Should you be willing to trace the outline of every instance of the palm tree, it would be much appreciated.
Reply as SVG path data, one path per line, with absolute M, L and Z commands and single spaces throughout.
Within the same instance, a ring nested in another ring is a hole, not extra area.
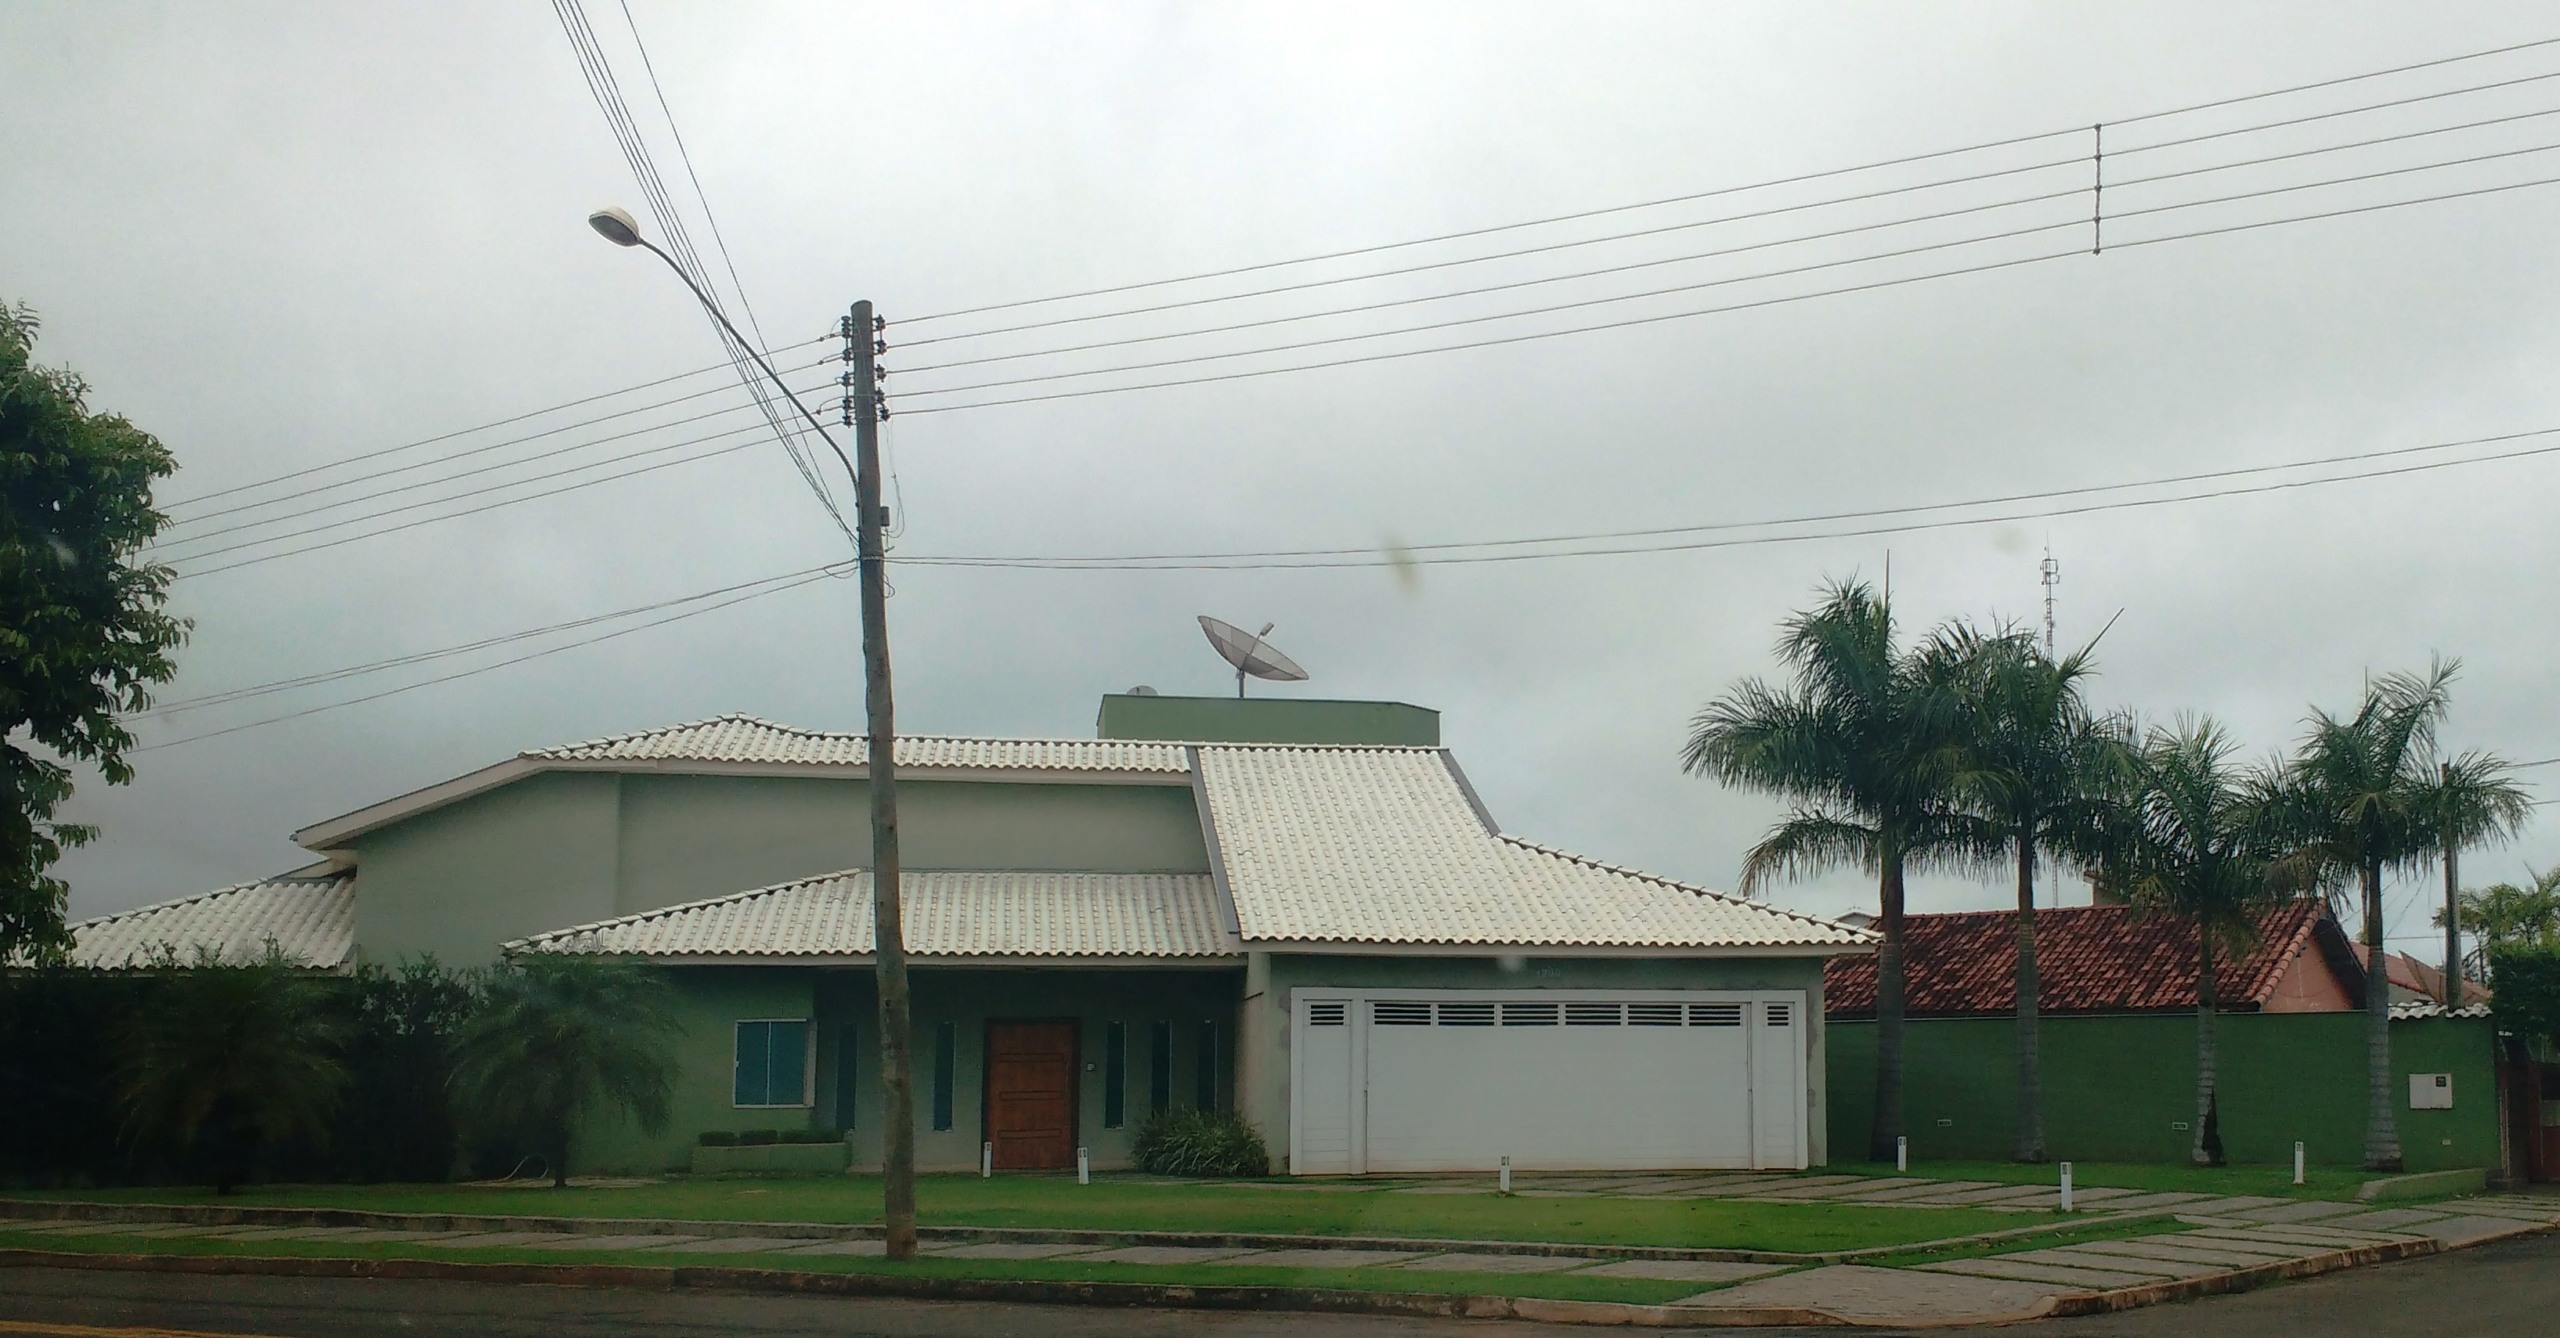
M 271 946 L 261 961 L 226 963 L 206 952 L 182 967 L 171 957 L 130 1020 L 121 1092 L 128 1136 L 201 1156 L 220 1194 L 228 1194 L 256 1168 L 261 1155 L 298 1138 L 322 1142 L 349 1080 L 339 1054 L 346 1029 L 322 985 Z
M 1907 868 L 1976 868 L 1987 857 L 1977 827 L 1957 811 L 1952 779 L 1961 735 L 1961 676 L 1943 659 L 1896 650 L 1890 605 L 1862 581 L 1829 584 L 1818 604 L 1785 622 L 1777 652 L 1796 680 L 1785 689 L 1750 678 L 1698 711 L 1682 756 L 1685 771 L 1785 797 L 1794 808 L 1746 854 L 1739 891 L 1756 896 L 1770 880 L 1853 866 L 1878 876 L 1881 941 L 1877 953 L 1877 1073 L 1870 1157 L 1892 1159 L 1902 1126 L 1904 884 Z
M 2544 871 L 2527 870 L 2525 884 L 2503 882 L 2461 892 L 2458 903 L 2460 926 L 2474 934 L 2479 945 L 2464 957 L 2468 974 L 2474 979 L 2487 980 L 2489 949 L 2511 943 L 2542 943 L 2560 939 L 2560 865 Z M 2437 928 L 2447 927 L 2441 910 L 2434 917 Z
M 2198 1165 L 2222 1165 L 2224 1158 L 2219 1132 L 2215 1017 L 2218 1000 L 2215 950 L 2219 945 L 2237 956 L 2256 940 L 2256 911 L 2282 896 L 2270 885 L 2270 867 L 2282 852 L 2266 822 L 2267 777 L 2236 771 L 2229 762 L 2236 745 L 2209 719 L 2184 720 L 2175 731 L 2153 729 L 2134 758 L 2120 809 L 2110 824 L 2100 862 L 2101 874 L 2141 912 L 2172 915 L 2195 928 L 2197 953 L 2196 1111 L 2191 1159 Z
M 2391 674 L 2369 682 L 2355 714 L 2342 718 L 2317 710 L 2277 786 L 2278 811 L 2296 850 L 2277 870 L 2288 885 L 2336 890 L 2352 884 L 2361 895 L 2367 971 L 2368 1099 L 2365 1163 L 2372 1170 L 2397 1170 L 2402 1163 L 2392 1091 L 2388 1022 L 2389 996 L 2382 889 L 2384 872 L 2421 865 L 2445 849 L 2448 832 L 2457 846 L 2511 836 L 2531 810 L 2523 790 L 2507 777 L 2507 764 L 2477 752 L 2439 765 L 2436 732 L 2447 712 L 2458 661 L 2440 660 L 2425 674 Z
M 669 985 L 654 969 L 627 963 L 578 955 L 539 955 L 512 960 L 491 973 L 480 1010 L 460 1034 L 454 1078 L 467 1112 L 482 1128 L 526 1138 L 547 1162 L 555 1187 L 566 1187 L 572 1133 L 588 1116 L 609 1110 L 629 1113 L 646 1132 L 655 1133 L 667 1123 L 675 1070 L 671 1042 L 678 1029 Z
M 2089 853 L 2085 839 L 2105 805 L 2105 789 L 2125 763 L 2125 723 L 2093 716 L 2081 689 L 2094 670 L 2089 646 L 2057 660 L 2047 657 L 2030 634 L 2006 629 L 1989 635 L 1959 624 L 1940 632 L 1928 653 L 1959 673 L 1969 670 L 1963 759 L 1956 783 L 1966 805 L 2014 855 L 2017 904 L 2016 985 L 2017 1110 L 2012 1155 L 2024 1163 L 2048 1159 L 2042 1119 L 2034 872 L 2040 853 Z

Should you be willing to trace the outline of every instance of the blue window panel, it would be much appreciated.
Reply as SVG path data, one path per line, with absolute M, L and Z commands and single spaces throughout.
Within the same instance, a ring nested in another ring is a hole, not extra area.
M 736 1025 L 733 1104 L 742 1107 L 766 1105 L 770 1082 L 771 1022 L 741 1022 Z
M 1104 1128 L 1121 1128 L 1126 1122 L 1127 1039 L 1125 1023 L 1118 1021 L 1107 1022 L 1105 1034 Z
M 804 1106 L 809 1104 L 808 1063 L 810 1024 L 805 1021 L 778 1021 L 769 1024 L 770 1044 L 766 1106 Z

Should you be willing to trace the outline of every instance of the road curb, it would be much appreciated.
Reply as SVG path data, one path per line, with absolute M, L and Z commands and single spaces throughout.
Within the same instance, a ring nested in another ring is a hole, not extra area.
M 1375 1292 L 1343 1289 L 990 1279 L 953 1279 L 857 1273 L 826 1273 L 729 1267 L 492 1263 L 441 1260 L 101 1253 L 0 1249 L 0 1267 L 47 1267 L 101 1271 L 312 1278 L 413 1279 L 637 1290 L 1059 1304 L 1111 1307 L 1386 1315 L 1402 1317 L 1504 1319 L 1616 1326 L 1839 1327 L 1858 1322 L 1810 1308 L 1776 1307 L 1717 1309 L 1470 1294 Z

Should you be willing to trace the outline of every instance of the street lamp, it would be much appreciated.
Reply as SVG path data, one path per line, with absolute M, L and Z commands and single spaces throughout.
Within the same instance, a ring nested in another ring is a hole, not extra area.
M 665 262 L 736 345 L 745 349 L 765 375 L 828 445 L 853 479 L 857 510 L 856 532 L 867 714 L 867 775 L 870 794 L 876 978 L 879 1000 L 884 1103 L 884 1211 L 887 1257 L 908 1260 L 917 1254 L 913 1083 L 910 1050 L 911 1010 L 902 933 L 894 755 L 895 737 L 887 637 L 872 308 L 868 300 L 854 304 L 852 319 L 856 332 L 852 387 L 857 409 L 855 464 L 755 346 L 741 335 L 715 302 L 674 259 L 646 239 L 629 213 L 609 206 L 589 214 L 589 226 L 616 246 L 644 248 Z

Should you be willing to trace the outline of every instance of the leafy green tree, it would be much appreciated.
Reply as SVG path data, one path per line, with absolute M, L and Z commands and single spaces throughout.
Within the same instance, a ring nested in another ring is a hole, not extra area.
M 2396 673 L 2370 681 L 2354 714 L 2342 718 L 2317 709 L 2274 791 L 2274 812 L 2295 849 L 2276 871 L 2288 887 L 2355 888 L 2361 897 L 2367 966 L 2368 1113 L 2364 1155 L 2368 1170 L 2398 1170 L 2402 1163 L 2391 1074 L 2383 892 L 2385 872 L 2419 867 L 2443 852 L 2447 832 L 2460 844 L 2475 844 L 2512 835 L 2531 811 L 2524 790 L 2508 778 L 2509 764 L 2482 752 L 2440 761 L 2436 730 L 2447 714 L 2458 661 L 2438 661 L 2425 675 Z
M 2560 943 L 2543 941 L 2494 943 L 2487 951 L 2493 986 L 2492 1007 L 2502 1029 L 2511 1033 L 2519 1050 L 2528 1046 L 2547 1055 L 2554 1044 L 2560 1044 Z
M 2089 854 L 2088 834 L 2099 825 L 2107 800 L 2107 788 L 2126 765 L 2125 722 L 2094 715 L 2082 690 L 2094 671 L 2089 647 L 2056 660 L 2047 657 L 2031 635 L 2010 629 L 1988 634 L 1959 623 L 1939 632 L 1929 653 L 1965 683 L 1961 757 L 1955 781 L 1965 807 L 1987 825 L 1986 839 L 2009 846 L 2014 861 L 2017 905 L 2016 984 L 2017 1111 L 2012 1156 L 2027 1163 L 2048 1160 L 2042 1117 L 2035 884 L 2040 854 Z
M 2239 956 L 2256 941 L 2258 912 L 2282 897 L 2271 881 L 2271 868 L 2285 850 L 2268 822 L 2269 778 L 2232 766 L 2233 742 L 2212 720 L 2186 720 L 2174 731 L 2153 729 L 2134 756 L 2119 810 L 2105 829 L 2100 874 L 2142 913 L 2170 915 L 2193 927 L 2196 936 L 2197 1002 L 2196 1105 L 2191 1156 L 2197 1165 L 2222 1165 L 2224 1158 L 2218 1115 L 2216 948 Z
M 353 1028 L 348 1048 L 352 1086 L 334 1143 L 341 1173 L 361 1180 L 432 1181 L 446 1178 L 455 1164 L 458 1136 L 454 1118 L 452 1081 L 459 1035 L 479 1003 L 476 973 L 449 970 L 427 955 L 389 968 L 368 961 L 341 982 L 342 1008 Z
M 125 784 L 133 775 L 124 753 L 134 743 L 118 717 L 149 705 L 149 687 L 174 675 L 170 652 L 183 642 L 188 624 L 163 612 L 172 570 L 139 556 L 164 523 L 152 502 L 153 481 L 174 472 L 174 460 L 159 442 L 118 415 L 90 413 L 80 377 L 31 362 L 38 321 L 30 309 L 0 304 L 0 961 L 56 962 L 71 944 L 64 920 L 68 886 L 47 873 L 64 849 L 95 839 L 93 827 L 52 821 L 74 786 L 68 761 L 94 765 L 109 784 Z
M 244 965 L 201 953 L 188 965 L 164 955 L 151 994 L 132 1012 L 121 1089 L 127 1131 L 147 1154 L 191 1159 L 209 1167 L 217 1192 L 227 1194 L 256 1169 L 261 1156 L 300 1138 L 322 1143 L 349 1080 L 342 1058 L 346 1027 L 325 986 L 271 947 L 264 959 Z
M 678 1030 L 671 989 L 661 974 L 646 966 L 580 955 L 525 955 L 496 969 L 487 982 L 481 1007 L 461 1035 L 454 1081 L 463 1096 L 465 1119 L 526 1140 L 545 1159 L 556 1187 L 566 1187 L 572 1136 L 583 1121 L 608 1112 L 626 1113 L 652 1134 L 665 1127 L 676 1070 L 671 1045 Z
M 2477 980 L 2489 978 L 2491 950 L 2499 946 L 2545 944 L 2560 941 L 2560 865 L 2547 871 L 2528 870 L 2526 884 L 2501 882 L 2482 888 L 2464 890 L 2457 899 L 2461 928 L 2477 936 L 2478 944 L 2465 960 L 2469 974 Z M 2445 928 L 2443 911 L 2436 911 L 2434 918 L 2436 928 Z
M 1687 772 L 1784 797 L 1793 809 L 1746 854 L 1739 890 L 1755 896 L 1772 880 L 1852 866 L 1877 876 L 1879 886 L 1877 1077 L 1870 1157 L 1889 1161 L 1902 1132 L 1905 977 L 1903 950 L 1906 872 L 1910 869 L 1977 869 L 2000 853 L 1959 809 L 1954 780 L 1962 743 L 1964 667 L 1946 656 L 1896 648 L 1890 605 L 1864 582 L 1828 585 L 1818 605 L 1787 620 L 1776 651 L 1795 679 L 1784 687 L 1749 678 L 1696 713 L 1682 757 Z

